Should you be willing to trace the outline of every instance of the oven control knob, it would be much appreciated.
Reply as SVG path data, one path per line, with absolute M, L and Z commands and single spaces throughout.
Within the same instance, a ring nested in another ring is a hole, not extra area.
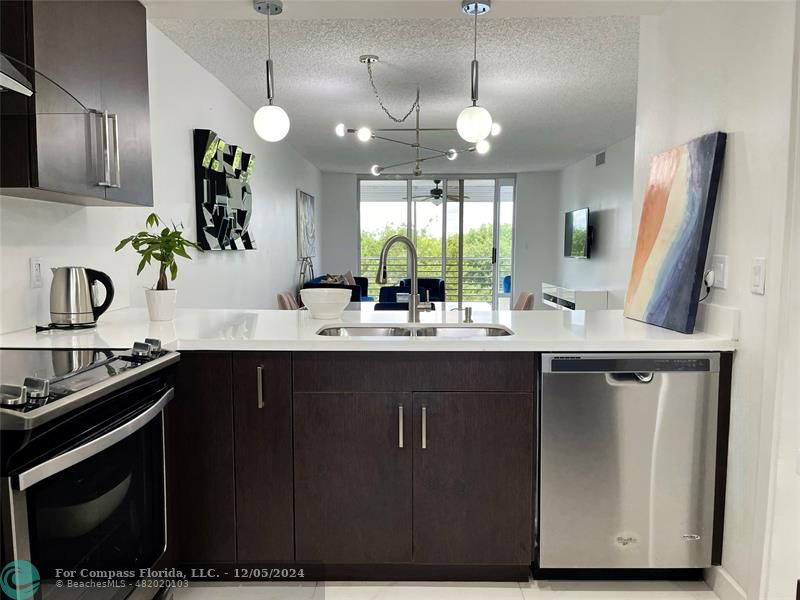
M 150 357 L 152 352 L 152 348 L 150 344 L 145 342 L 135 342 L 131 351 L 131 356 L 138 358 L 145 359 Z
M 151 354 L 156 355 L 160 353 L 162 349 L 161 340 L 154 338 L 146 338 L 145 343 L 150 345 L 151 349 Z
M 27 404 L 27 389 L 23 386 L 0 385 L 0 406 L 18 406 Z
M 24 378 L 23 386 L 27 392 L 27 396 L 29 400 L 37 400 L 46 399 L 49 395 L 49 380 L 31 377 Z

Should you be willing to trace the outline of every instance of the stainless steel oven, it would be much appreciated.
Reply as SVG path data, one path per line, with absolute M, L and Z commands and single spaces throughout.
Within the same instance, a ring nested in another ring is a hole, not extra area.
M 2 431 L 3 565 L 12 560 L 30 562 L 40 574 L 41 598 L 75 598 L 98 600 L 127 598 L 133 591 L 141 569 L 152 567 L 164 553 L 167 542 L 165 460 L 163 410 L 175 394 L 170 377 L 159 371 L 148 375 L 143 372 L 129 382 L 97 397 L 91 402 L 56 419 L 25 429 Z M 114 582 L 101 586 L 83 585 L 78 596 L 69 582 Z

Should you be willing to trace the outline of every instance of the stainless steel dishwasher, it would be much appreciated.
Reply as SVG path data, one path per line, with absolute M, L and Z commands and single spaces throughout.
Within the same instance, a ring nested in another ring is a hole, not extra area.
M 719 374 L 720 354 L 620 354 L 546 355 L 542 356 L 540 478 L 539 561 L 540 568 L 697 568 L 711 565 Z

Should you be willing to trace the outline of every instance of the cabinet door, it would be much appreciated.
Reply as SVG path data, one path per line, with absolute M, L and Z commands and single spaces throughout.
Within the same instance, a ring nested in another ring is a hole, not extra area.
M 177 549 L 172 554 L 178 564 L 206 565 L 212 563 L 231 563 L 235 560 L 236 550 L 232 403 L 231 398 L 231 354 L 222 352 L 181 352 L 176 389 L 176 397 L 167 409 L 167 443 L 169 462 L 170 531 L 175 533 Z
M 414 562 L 429 564 L 492 564 L 515 565 L 529 564 L 532 559 L 532 521 L 534 421 L 533 393 L 414 393 L 414 472 L 413 476 L 414 544 Z
M 36 68 L 67 90 L 69 94 L 43 77 L 35 75 L 35 140 L 29 156 L 33 166 L 30 185 L 48 191 L 61 192 L 88 197 L 105 198 L 105 188 L 99 186 L 101 157 L 98 143 L 99 123 L 97 116 L 86 112 L 81 104 L 91 109 L 101 108 L 100 87 L 101 71 L 109 67 L 103 63 L 104 49 L 99 12 L 100 2 L 69 2 L 36 0 L 32 5 L 32 22 L 29 34 L 33 39 L 33 56 Z
M 100 25 L 99 35 L 103 42 L 105 60 L 101 70 L 101 104 L 103 109 L 116 116 L 116 123 L 111 121 L 110 130 L 118 132 L 118 148 L 111 142 L 112 162 L 112 181 L 120 186 L 106 188 L 106 199 L 148 206 L 153 206 L 153 189 L 150 130 L 146 21 L 145 8 L 138 1 L 126 0 L 122 1 L 96 3 Z M 117 155 L 119 162 L 119 182 L 116 181 Z
M 292 561 L 294 557 L 291 385 L 291 356 L 285 352 L 238 352 L 233 354 L 233 396 L 235 433 L 237 544 L 237 557 L 240 562 Z
M 412 395 L 406 393 L 295 393 L 294 400 L 295 522 L 297 561 L 319 561 L 330 564 L 408 563 L 412 558 L 412 464 L 410 408 Z

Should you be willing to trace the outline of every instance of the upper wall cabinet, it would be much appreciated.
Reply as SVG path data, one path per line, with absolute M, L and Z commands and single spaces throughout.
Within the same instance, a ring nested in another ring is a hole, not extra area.
M 3 0 L 0 4 L 0 47 L 5 55 L 16 59 L 12 64 L 32 82 L 35 92 L 30 98 L 11 91 L 4 91 L 0 100 L 2 123 L 0 133 L 0 192 L 11 195 L 80 204 L 153 205 L 145 8 L 137 1 L 85 1 Z

